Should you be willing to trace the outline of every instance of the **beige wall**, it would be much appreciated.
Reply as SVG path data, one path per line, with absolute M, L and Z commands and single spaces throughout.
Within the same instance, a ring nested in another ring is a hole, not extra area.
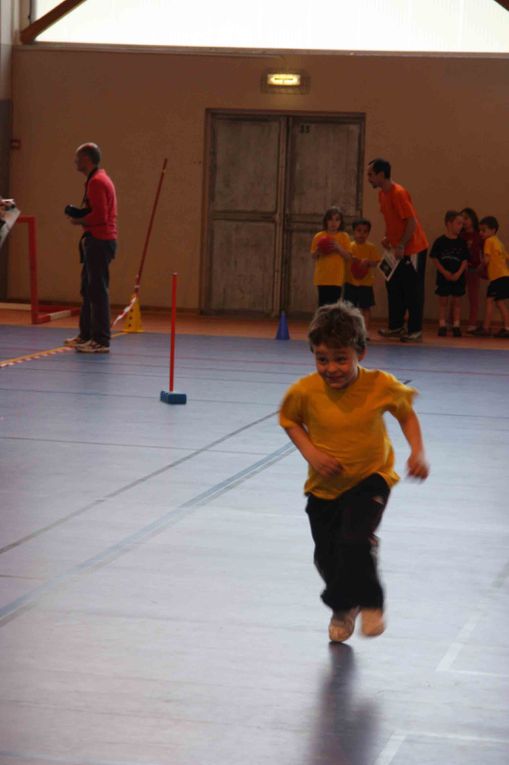
M 508 189 L 509 61 L 502 59 L 302 55 L 286 56 L 286 66 L 305 69 L 311 77 L 310 94 L 290 96 L 261 93 L 260 74 L 268 67 L 282 64 L 279 58 L 235 57 L 120 51 L 62 50 L 33 46 L 14 50 L 14 137 L 21 139 L 21 150 L 12 154 L 12 191 L 24 213 L 38 216 L 41 293 L 45 299 L 72 301 L 78 299 L 77 232 L 66 223 L 61 210 L 67 202 L 79 202 L 83 178 L 74 171 L 72 160 L 75 146 L 90 139 L 99 143 L 103 149 L 104 165 L 115 181 L 119 192 L 120 252 L 112 271 L 112 302 L 125 303 L 130 295 L 147 228 L 163 158 L 169 156 L 169 168 L 160 201 L 142 284 L 142 304 L 156 306 L 168 304 L 169 278 L 174 269 L 181 274 L 178 305 L 191 310 L 199 305 L 199 293 L 205 108 L 358 112 L 366 113 L 366 159 L 382 154 L 392 161 L 394 179 L 408 187 L 430 240 L 440 233 L 445 209 L 467 205 L 500 218 L 502 238 L 509 242 Z M 26 297 L 28 280 L 22 230 L 12 233 L 8 295 Z M 374 221 L 373 239 L 378 242 L 384 233 L 374 190 L 364 185 L 364 213 Z M 428 272 L 426 316 L 435 316 L 432 267 Z M 379 314 L 386 315 L 382 284 L 377 287 Z

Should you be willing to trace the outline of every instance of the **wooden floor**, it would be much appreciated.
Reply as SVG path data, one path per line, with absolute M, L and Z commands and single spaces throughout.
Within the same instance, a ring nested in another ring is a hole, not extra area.
M 321 583 L 312 563 L 312 544 L 304 511 L 305 464 L 276 423 L 276 410 L 287 385 L 313 368 L 303 323 L 290 322 L 291 342 L 273 340 L 277 323 L 179 316 L 176 385 L 188 398 L 186 406 L 168 406 L 158 400 L 168 378 L 168 320 L 143 314 L 144 333 L 115 335 L 109 356 L 83 355 L 62 347 L 64 339 L 75 332 L 76 319 L 35 326 L 2 312 L 0 316 L 0 510 L 0 765 L 507 765 L 509 748 L 509 516 L 507 510 L 509 446 L 509 342 L 437 338 L 433 325 L 426 328 L 425 343 L 413 346 L 373 339 L 364 364 L 385 369 L 420 389 L 417 403 L 433 471 L 422 485 L 404 479 L 394 490 L 381 529 L 381 569 L 387 595 L 388 630 L 373 641 L 356 634 L 345 646 L 328 644 L 328 612 L 319 599 Z M 397 470 L 404 476 L 406 445 L 391 417 L 388 424 L 398 455 Z

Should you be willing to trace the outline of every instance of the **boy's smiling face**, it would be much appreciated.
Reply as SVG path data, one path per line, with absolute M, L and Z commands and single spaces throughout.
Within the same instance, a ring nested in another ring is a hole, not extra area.
M 346 347 L 330 347 L 323 344 L 312 347 L 312 351 L 315 357 L 316 367 L 318 373 L 324 380 L 329 387 L 335 390 L 341 390 L 345 389 L 353 383 L 357 379 L 358 373 L 358 365 L 365 355 L 365 351 L 360 353 L 350 346 Z

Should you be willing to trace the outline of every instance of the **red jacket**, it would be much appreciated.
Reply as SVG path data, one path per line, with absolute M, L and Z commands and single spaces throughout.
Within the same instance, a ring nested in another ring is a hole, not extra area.
M 86 180 L 85 189 L 84 205 L 90 209 L 90 213 L 81 219 L 85 232 L 100 240 L 117 240 L 117 202 L 114 184 L 103 169 L 98 169 Z

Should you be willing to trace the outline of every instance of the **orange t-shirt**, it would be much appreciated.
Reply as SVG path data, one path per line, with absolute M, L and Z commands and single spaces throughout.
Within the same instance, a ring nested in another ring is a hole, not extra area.
M 428 248 L 428 241 L 416 214 L 411 197 L 407 190 L 399 184 L 392 183 L 391 189 L 387 192 L 380 190 L 379 197 L 380 209 L 384 217 L 386 226 L 386 236 L 392 247 L 396 247 L 401 240 L 406 226 L 407 219 L 416 218 L 416 230 L 405 247 L 404 254 L 409 255 L 418 253 Z

